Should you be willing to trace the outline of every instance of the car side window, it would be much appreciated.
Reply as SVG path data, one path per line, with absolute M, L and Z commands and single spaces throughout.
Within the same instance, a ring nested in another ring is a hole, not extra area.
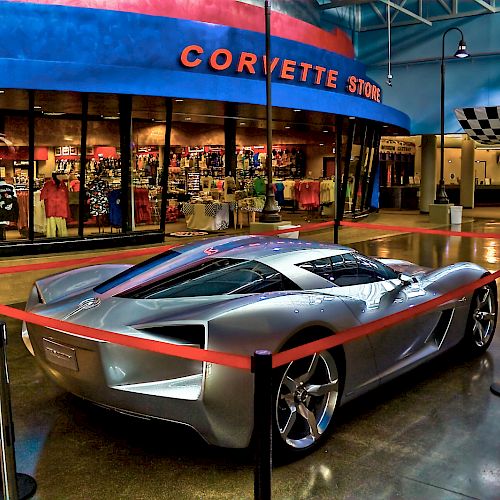
M 358 263 L 358 273 L 361 279 L 369 280 L 368 282 L 380 281 L 384 280 L 397 278 L 397 273 L 393 270 L 381 263 L 373 259 L 370 259 L 360 254 L 355 254 L 355 258 Z
M 383 264 L 360 254 L 354 253 L 344 253 L 344 254 L 302 263 L 297 266 L 330 281 L 334 285 L 342 287 L 369 283 L 398 277 L 397 273 Z
M 300 289 L 297 285 L 277 271 L 261 263 L 254 261 L 239 261 L 235 259 L 211 259 L 181 273 L 169 277 L 161 282 L 136 291 L 127 297 L 136 298 L 153 299 L 191 297 L 230 294 L 239 294 L 258 293 Z
M 334 256 L 331 258 L 334 271 L 332 278 L 333 283 L 338 286 L 348 286 L 358 284 L 358 268 L 357 263 L 352 254 L 347 253 L 342 255 Z

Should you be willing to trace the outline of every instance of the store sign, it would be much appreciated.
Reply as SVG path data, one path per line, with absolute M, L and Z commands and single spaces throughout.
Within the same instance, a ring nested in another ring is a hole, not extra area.
M 348 93 L 354 94 L 377 102 L 381 102 L 381 88 L 376 84 L 365 79 L 354 76 L 349 76 L 346 89 Z
M 234 74 L 257 75 L 267 75 L 267 63 L 266 56 L 246 51 L 234 51 L 224 48 L 217 48 L 213 50 L 206 50 L 203 46 L 196 44 L 191 44 L 184 47 L 179 56 L 180 62 L 183 67 L 191 69 L 201 67 L 207 67 L 216 72 L 223 72 L 228 71 Z M 287 80 L 292 82 L 321 87 L 325 89 L 335 89 L 344 90 L 339 83 L 339 69 L 322 65 L 309 61 L 302 61 L 280 57 L 273 57 L 270 63 L 271 74 L 282 80 Z M 365 77 L 359 77 L 350 75 L 347 80 L 345 91 L 351 94 L 372 100 L 376 102 L 381 102 L 381 90 L 379 86 Z
M 411 142 L 403 141 L 397 141 L 388 139 L 390 140 L 382 140 L 380 146 L 380 153 L 385 153 L 406 154 L 415 155 L 416 149 L 415 144 Z

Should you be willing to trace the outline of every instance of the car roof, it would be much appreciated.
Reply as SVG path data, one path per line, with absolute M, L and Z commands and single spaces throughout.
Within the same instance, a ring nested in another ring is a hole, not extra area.
M 284 257 L 286 255 L 290 262 L 302 262 L 305 260 L 341 254 L 354 251 L 352 249 L 338 245 L 321 243 L 312 241 L 282 238 L 273 238 L 261 236 L 248 236 L 243 240 L 235 241 L 236 245 L 232 247 L 226 243 L 222 242 L 221 250 L 213 256 L 229 258 L 239 258 L 249 260 L 256 260 L 268 263 Z M 213 246 L 213 250 L 218 250 L 218 244 Z M 307 251 L 307 256 L 302 255 L 304 251 Z
M 239 236 L 233 237 L 208 239 L 175 248 L 141 263 L 106 281 L 94 289 L 96 292 L 108 295 L 120 294 L 175 273 L 176 269 L 191 265 L 212 258 L 224 258 L 248 260 L 254 260 L 268 265 L 288 276 L 292 265 L 310 260 L 341 254 L 354 251 L 351 249 L 338 245 L 283 238 L 272 238 L 261 236 Z

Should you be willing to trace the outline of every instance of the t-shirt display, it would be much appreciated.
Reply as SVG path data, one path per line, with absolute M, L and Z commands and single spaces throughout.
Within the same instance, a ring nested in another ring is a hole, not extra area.
M 90 216 L 98 216 L 109 213 L 109 204 L 107 195 L 109 190 L 107 182 L 98 178 L 94 178 L 89 184 L 87 188 L 87 191 L 89 195 L 90 205 Z

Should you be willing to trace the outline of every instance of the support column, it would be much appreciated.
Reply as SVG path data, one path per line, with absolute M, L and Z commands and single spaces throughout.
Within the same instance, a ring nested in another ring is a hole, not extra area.
M 87 143 L 88 121 L 88 93 L 81 93 L 81 131 L 80 154 L 80 163 L 79 180 L 80 182 L 78 220 L 78 235 L 80 238 L 84 238 L 84 228 L 85 206 L 86 197 L 85 199 L 86 173 Z
M 30 241 L 34 241 L 34 180 L 36 175 L 35 166 L 35 113 L 34 109 L 35 99 L 35 90 L 29 90 L 29 103 L 28 128 L 29 132 L 28 143 L 29 152 L 28 157 L 29 157 L 28 172 L 29 191 L 28 214 L 28 237 Z
M 166 219 L 166 214 L 168 202 L 168 184 L 170 160 L 171 140 L 172 119 L 173 109 L 173 103 L 171 98 L 165 98 L 165 119 L 166 123 L 165 128 L 163 158 L 163 167 L 161 181 L 161 189 L 162 194 L 160 212 L 160 230 L 165 233 Z
M 225 154 L 225 163 L 224 167 L 225 177 L 230 175 L 236 178 L 236 168 L 237 164 L 236 147 L 236 119 L 234 118 L 228 117 L 224 119 Z M 232 106 L 228 106 L 228 110 L 230 109 L 234 111 Z
M 420 213 L 429 213 L 429 204 L 434 203 L 436 191 L 436 157 L 437 139 L 435 135 L 427 135 L 422 135 L 421 173 L 420 194 Z
M 462 140 L 461 151 L 461 163 L 460 186 L 460 204 L 465 208 L 474 208 L 475 175 L 474 172 L 474 158 L 475 154 L 474 141 L 469 138 L 466 134 Z
M 119 95 L 120 126 L 120 147 L 121 169 L 121 188 L 122 194 L 121 198 L 122 220 L 122 232 L 124 233 L 132 231 L 132 205 L 133 201 L 132 194 L 132 184 L 131 180 L 132 176 L 132 95 Z

